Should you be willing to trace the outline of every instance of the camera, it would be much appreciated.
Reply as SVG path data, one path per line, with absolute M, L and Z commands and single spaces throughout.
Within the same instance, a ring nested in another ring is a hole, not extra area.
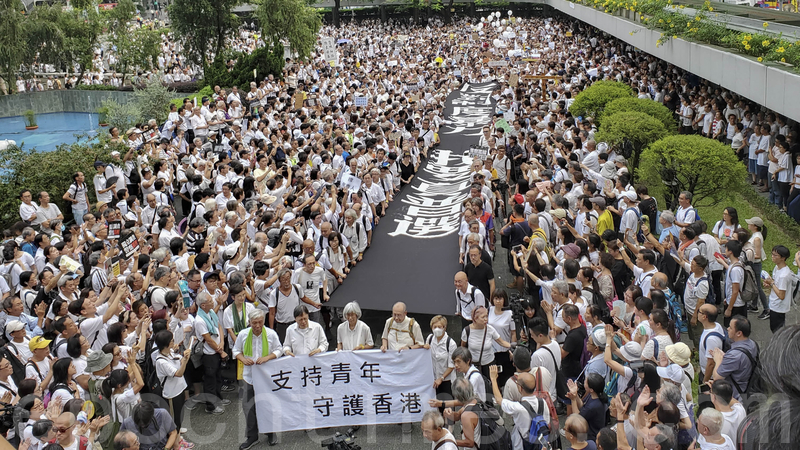
M 334 436 L 321 442 L 321 447 L 325 447 L 329 450 L 361 450 L 361 447 L 354 443 L 355 438 L 355 429 L 350 428 L 343 434 L 337 431 Z

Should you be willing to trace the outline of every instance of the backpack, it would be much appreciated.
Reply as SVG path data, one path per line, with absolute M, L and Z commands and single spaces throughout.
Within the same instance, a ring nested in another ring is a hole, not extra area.
M 142 297 L 142 301 L 144 301 L 148 308 L 152 306 L 152 296 L 156 289 L 162 289 L 166 290 L 167 289 L 159 286 L 150 286 Z
M 60 384 L 55 385 L 54 389 L 50 390 L 50 389 L 46 392 L 42 400 L 45 407 L 49 404 L 53 393 L 60 389 L 64 389 L 68 391 L 72 396 L 74 393 L 74 391 L 68 387 L 68 385 L 62 383 L 58 383 Z
M 703 341 L 703 348 L 707 350 L 707 340 L 711 337 L 718 337 L 722 341 L 722 345 L 721 350 L 725 352 L 729 351 L 731 347 L 729 339 L 727 335 L 727 331 L 725 331 L 724 335 L 718 332 L 711 332 L 707 334 Z
M 493 390 L 492 385 L 490 380 L 478 370 L 472 373 L 468 378 L 470 382 L 475 374 L 477 374 L 482 378 L 484 386 L 485 392 L 486 401 L 485 402 L 487 406 L 494 408 L 495 406 L 494 401 Z
M 751 266 L 745 265 L 738 261 L 731 266 L 738 266 L 742 268 L 744 272 L 744 276 L 741 288 L 739 294 L 746 304 L 750 304 L 756 301 L 759 295 L 758 286 L 759 279 L 755 274 Z
M 12 349 L 13 344 L 9 343 L 0 348 L 0 355 L 11 363 L 13 371 L 12 378 L 17 386 L 18 386 L 20 382 L 26 378 L 26 373 L 25 364 L 19 358 L 16 348 Z
M 550 349 L 543 345 L 543 348 L 550 354 L 556 368 L 555 374 L 556 380 L 556 391 L 557 397 L 563 399 L 568 397 L 566 395 L 568 391 L 566 379 L 561 369 L 558 365 L 554 355 Z
M 800 302 L 800 278 L 797 274 L 793 274 L 790 280 L 790 286 L 787 290 L 787 294 L 791 293 L 792 306 L 797 306 L 798 302 Z
M 17 265 L 16 261 L 12 261 L 9 265 L 3 265 L 2 269 L 0 269 L 0 275 L 5 281 L 8 287 L 13 291 L 14 287 L 12 275 L 14 265 Z
M 599 292 L 595 292 L 593 288 L 588 287 L 582 289 L 591 293 L 591 299 L 592 303 L 600 307 L 601 310 L 605 313 L 609 312 L 608 304 L 603 296 Z
M 540 397 L 538 400 L 538 409 L 540 413 L 534 412 L 533 408 L 527 401 L 521 400 L 520 403 L 527 411 L 531 420 L 529 431 L 527 436 L 521 433 L 523 450 L 540 450 L 544 447 L 543 443 L 548 442 L 550 438 L 550 427 L 542 413 L 545 407 L 545 403 Z
M 498 425 L 497 421 L 501 418 L 499 414 L 495 409 L 479 401 L 474 405 L 468 405 L 464 410 L 473 412 L 479 417 L 480 437 L 480 441 L 475 443 L 478 450 L 507 450 L 513 448 L 510 433 L 505 427 Z
M 154 362 L 152 360 L 149 364 L 145 364 L 145 369 L 148 369 L 144 380 L 150 390 L 150 393 L 155 394 L 161 397 L 163 396 L 163 390 L 166 377 L 163 380 L 158 377 L 155 362 L 160 359 L 167 359 L 163 355 L 159 355 Z M 153 359 L 148 355 L 148 360 Z
M 542 386 L 541 370 L 535 370 L 536 388 L 534 392 L 534 395 L 546 404 L 549 412 L 550 418 L 549 430 L 558 430 L 559 428 L 558 414 L 554 404 L 553 403 L 549 392 L 549 388 Z M 551 433 L 549 436 L 549 441 L 552 442 L 559 438 L 559 433 Z
M 695 286 L 699 285 L 700 282 L 704 280 L 708 283 L 708 293 L 705 300 L 705 303 L 715 305 L 717 304 L 715 296 L 715 290 L 713 289 L 712 280 L 708 275 L 702 277 L 697 280 L 697 284 Z
M 633 210 L 637 218 L 637 223 L 635 232 L 635 236 L 638 242 L 644 242 L 644 235 L 642 231 L 642 227 L 643 221 L 641 212 L 635 207 L 629 207 L 623 212 L 622 216 L 624 216 L 629 210 Z M 627 239 L 627 235 L 623 238 Z

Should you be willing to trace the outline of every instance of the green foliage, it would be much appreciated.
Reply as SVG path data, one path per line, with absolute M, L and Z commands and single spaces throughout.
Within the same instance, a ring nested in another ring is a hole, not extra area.
M 106 91 L 119 90 L 119 88 L 111 85 L 87 85 L 79 84 L 74 88 L 78 90 L 102 91 Z
M 96 159 L 109 160 L 108 154 L 115 146 L 108 147 L 102 142 L 91 142 L 86 137 L 71 145 L 60 145 L 56 150 L 48 152 L 40 152 L 33 149 L 24 149 L 17 147 L 11 147 L 0 151 L 0 223 L 8 225 L 18 221 L 19 202 L 18 195 L 23 188 L 34 192 L 47 191 L 56 204 L 61 205 L 60 199 L 72 183 L 72 175 L 79 170 L 86 174 L 87 181 L 90 185 L 93 172 L 93 164 Z M 90 199 L 94 200 L 94 189 L 89 189 Z M 71 215 L 71 211 L 62 211 L 66 216 Z
M 0 0 L 0 35 L 0 70 L 7 82 L 12 93 L 16 88 L 15 81 L 17 71 L 22 63 L 27 62 L 28 48 L 26 37 L 26 28 L 29 17 L 21 13 L 25 8 L 20 0 Z
M 140 121 L 141 114 L 138 108 L 132 101 L 125 104 L 120 104 L 111 99 L 107 99 L 102 104 L 103 108 L 107 108 L 107 113 L 106 117 L 107 121 L 111 126 L 118 127 L 121 131 L 123 133 Z
M 200 93 L 204 96 L 211 96 L 213 92 L 213 86 L 230 87 L 234 85 L 249 91 L 249 83 L 265 77 L 270 74 L 280 78 L 284 64 L 283 55 L 283 46 L 278 45 L 271 48 L 263 47 L 257 49 L 251 54 L 236 53 L 232 56 L 237 62 L 230 72 L 223 62 L 229 56 L 218 57 L 206 71 L 204 75 L 205 86 Z M 256 74 L 254 78 L 254 69 Z
M 596 118 L 600 117 L 605 106 L 612 101 L 621 98 L 634 96 L 632 90 L 629 86 L 622 83 L 610 81 L 597 81 L 578 95 L 570 107 L 570 112 L 575 116 L 591 117 Z
M 204 87 L 198 92 L 198 97 L 209 97 L 209 98 L 214 94 L 213 85 L 208 85 Z M 222 86 L 227 86 L 223 84 Z
M 282 47 L 279 41 L 284 40 L 288 42 L 293 52 L 297 52 L 301 59 L 308 59 L 316 44 L 318 32 L 322 25 L 321 15 L 317 9 L 310 6 L 303 0 L 259 0 L 256 12 L 261 28 L 265 42 L 271 42 L 276 46 Z
M 158 124 L 163 124 L 167 117 L 168 113 L 168 108 L 172 98 L 175 96 L 175 92 L 171 91 L 160 82 L 160 80 L 155 80 L 147 84 L 143 89 L 135 88 L 133 101 L 143 121 L 155 118 Z
M 33 110 L 26 110 L 24 113 L 24 118 L 26 127 L 32 127 L 37 126 L 37 123 L 35 113 Z
M 116 7 L 110 10 L 103 11 L 103 16 L 107 23 L 109 30 L 127 30 L 127 23 L 132 20 L 136 10 L 136 6 L 132 0 L 119 0 Z
M 731 193 L 742 189 L 746 171 L 729 147 L 717 141 L 693 135 L 677 135 L 666 137 L 651 144 L 642 154 L 641 166 L 639 170 L 641 180 L 645 182 L 651 190 L 661 194 L 667 194 L 676 199 L 681 190 L 693 193 L 693 202 L 697 205 L 713 205 L 726 198 Z
M 168 7 L 172 30 L 183 44 L 185 55 L 191 60 L 205 69 L 210 63 L 208 56 L 212 54 L 219 56 L 224 48 L 226 39 L 232 36 L 239 24 L 239 18 L 232 13 L 232 9 L 239 4 L 241 0 L 173 0 Z
M 124 75 L 137 67 L 144 69 L 148 69 L 157 66 L 157 59 L 160 52 L 160 30 L 154 30 L 146 28 L 138 28 L 131 32 L 127 31 L 127 27 L 112 34 L 111 39 L 111 43 L 117 47 L 120 70 Z
M 595 141 L 600 142 L 606 142 L 611 147 L 619 151 L 623 146 L 630 145 L 631 149 L 630 164 L 629 168 L 633 168 L 633 175 L 638 176 L 639 159 L 645 147 L 669 134 L 661 121 L 643 112 L 629 111 L 622 111 L 605 118 L 599 130 L 595 135 Z
M 648 115 L 662 122 L 662 123 L 669 134 L 674 134 L 677 130 L 677 123 L 672 112 L 667 107 L 660 103 L 647 99 L 642 99 L 631 97 L 625 97 L 614 100 L 606 105 L 602 116 L 599 121 L 600 125 L 607 118 L 619 112 L 640 112 Z

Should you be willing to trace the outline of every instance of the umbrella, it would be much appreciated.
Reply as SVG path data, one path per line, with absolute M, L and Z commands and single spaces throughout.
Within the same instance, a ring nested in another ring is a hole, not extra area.
M 337 42 L 337 44 L 340 44 L 351 43 L 352 41 L 348 39 L 339 39 Z

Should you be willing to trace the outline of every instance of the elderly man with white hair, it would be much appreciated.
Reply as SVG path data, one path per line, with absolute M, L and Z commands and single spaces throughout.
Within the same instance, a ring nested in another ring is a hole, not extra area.
M 360 261 L 368 244 L 367 229 L 365 225 L 360 218 L 357 212 L 353 209 L 347 209 L 344 214 L 345 220 L 342 222 L 340 230 L 341 235 L 348 240 L 350 250 L 354 259 Z
M 369 326 L 360 320 L 362 313 L 359 304 L 354 301 L 347 304 L 343 310 L 343 315 L 346 321 L 340 324 L 337 331 L 337 350 L 357 350 L 370 349 L 374 347 L 374 343 Z
M 699 435 L 697 438 L 697 443 L 701 450 L 733 450 L 736 448 L 731 438 L 721 433 L 724 420 L 723 414 L 713 408 L 705 408 L 701 413 L 697 420 L 697 428 Z
M 246 421 L 246 430 L 245 434 L 246 440 L 239 448 L 243 450 L 251 448 L 258 440 L 258 430 L 252 372 L 254 365 L 261 365 L 282 356 L 283 350 L 278 334 L 270 328 L 265 327 L 265 314 L 263 310 L 257 309 L 250 312 L 248 319 L 250 327 L 244 329 L 239 332 L 232 353 L 238 364 L 243 366 L 242 379 L 240 386 L 240 397 Z M 269 444 L 274 446 L 277 442 L 277 436 L 273 433 L 268 433 Z
M 406 305 L 401 302 L 396 302 L 392 309 L 392 317 L 387 320 L 382 335 L 382 340 L 381 351 L 385 352 L 388 349 L 401 351 L 405 349 L 415 349 L 424 347 L 424 338 L 422 334 L 420 325 L 414 319 L 407 316 L 407 312 Z
M 194 329 L 197 339 L 203 343 L 202 365 L 203 369 L 203 395 L 205 399 L 207 413 L 218 415 L 224 413 L 222 406 L 230 404 L 230 400 L 221 399 L 222 378 L 221 373 L 221 361 L 228 356 L 224 349 L 223 337 L 224 333 L 220 320 L 213 308 L 215 301 L 207 291 L 199 293 L 196 300 L 198 307 L 197 316 L 194 322 Z

